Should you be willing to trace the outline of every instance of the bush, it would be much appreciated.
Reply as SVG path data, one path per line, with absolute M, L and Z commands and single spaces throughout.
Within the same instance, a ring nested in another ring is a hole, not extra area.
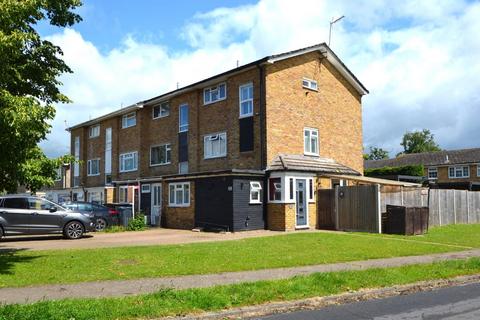
M 379 176 L 405 175 L 413 176 L 417 176 L 421 177 L 424 176 L 424 169 L 423 165 L 407 165 L 409 166 L 391 167 L 386 167 L 370 169 L 366 169 L 363 175 L 372 177 Z
M 123 226 L 113 225 L 109 227 L 103 232 L 108 233 L 112 233 L 123 232 L 127 231 L 125 227 Z
M 141 212 L 140 212 L 136 214 L 134 219 L 131 219 L 128 224 L 127 229 L 129 231 L 138 231 L 145 230 L 146 224 L 145 226 L 144 214 Z

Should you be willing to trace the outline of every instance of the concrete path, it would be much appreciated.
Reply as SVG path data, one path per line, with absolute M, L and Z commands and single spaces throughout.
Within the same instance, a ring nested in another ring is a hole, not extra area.
M 71 298 L 124 296 L 154 292 L 164 288 L 172 288 L 179 289 L 207 287 L 220 285 L 267 280 L 283 279 L 320 272 L 330 272 L 352 270 L 360 270 L 372 268 L 395 267 L 404 265 L 423 264 L 439 261 L 480 257 L 480 249 L 466 251 L 419 256 L 401 257 L 320 265 L 286 268 L 272 269 L 214 274 L 173 277 L 139 279 L 135 280 L 87 282 L 77 284 L 51 285 L 32 287 L 0 289 L 0 303 L 10 304 L 15 303 L 28 303 L 43 300 L 49 300 Z
M 5 237 L 0 242 L 0 250 L 47 250 L 80 249 L 133 246 L 160 245 L 180 244 L 217 241 L 236 240 L 255 237 L 261 237 L 285 234 L 285 232 L 278 232 L 265 230 L 249 231 L 229 233 L 195 232 L 188 230 L 167 229 L 161 228 L 156 228 L 145 231 L 110 233 L 93 233 L 87 234 L 84 238 L 76 240 L 66 240 L 60 235 L 32 236 L 27 236 Z

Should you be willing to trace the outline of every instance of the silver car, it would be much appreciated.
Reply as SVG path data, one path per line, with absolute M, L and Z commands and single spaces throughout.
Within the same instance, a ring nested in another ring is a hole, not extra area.
M 66 209 L 48 200 L 34 196 L 24 195 L 9 195 L 7 196 L 0 196 L 0 237 L 11 235 L 33 235 L 63 233 L 64 237 L 68 239 L 78 239 L 82 237 L 84 233 L 94 231 L 95 227 L 93 215 L 84 214 Z

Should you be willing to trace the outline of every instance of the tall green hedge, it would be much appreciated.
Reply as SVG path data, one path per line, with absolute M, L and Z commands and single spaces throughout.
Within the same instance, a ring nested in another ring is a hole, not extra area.
M 384 176 L 399 175 L 420 176 L 424 176 L 424 165 L 407 165 L 409 166 L 389 167 L 384 167 L 380 168 L 368 169 L 364 170 L 364 175 L 372 177 L 375 176 Z

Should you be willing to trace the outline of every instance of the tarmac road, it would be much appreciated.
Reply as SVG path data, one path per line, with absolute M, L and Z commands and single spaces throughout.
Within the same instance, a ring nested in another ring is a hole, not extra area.
M 457 286 L 445 288 L 427 292 L 422 292 L 409 295 L 399 296 L 383 299 L 366 301 L 309 311 L 301 311 L 270 316 L 261 318 L 265 320 L 295 320 L 299 319 L 306 320 L 320 320 L 324 319 L 333 320 L 363 320 L 367 319 L 384 320 L 414 320 L 418 319 L 427 320 L 434 320 L 438 319 L 449 320 L 480 320 L 480 283 Z

